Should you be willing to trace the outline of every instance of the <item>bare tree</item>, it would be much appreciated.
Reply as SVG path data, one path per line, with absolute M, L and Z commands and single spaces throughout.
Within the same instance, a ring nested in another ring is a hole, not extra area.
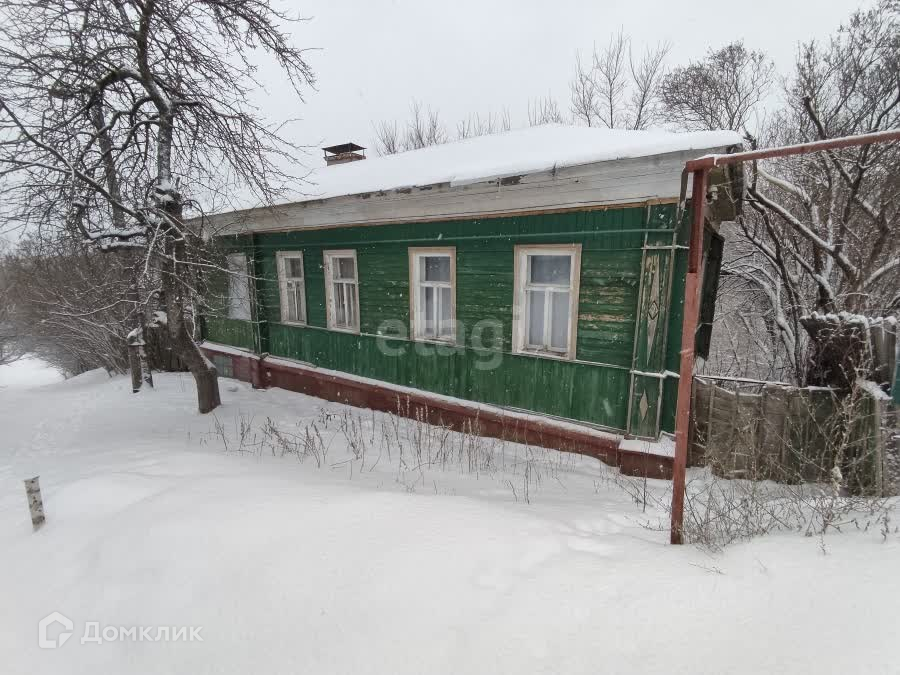
M 670 45 L 666 43 L 646 48 L 640 60 L 636 61 L 629 53 L 629 67 L 632 83 L 629 100 L 629 129 L 644 129 L 657 123 L 662 120 L 661 100 L 661 90 L 663 79 L 665 75 L 665 61 L 670 50 Z
M 625 102 L 627 82 L 627 55 L 629 42 L 622 30 L 617 34 L 612 36 L 606 48 L 598 53 L 595 49 L 593 61 L 599 103 L 595 112 L 602 125 L 608 128 L 623 128 L 625 124 Z
M 21 354 L 20 344 L 16 339 L 16 334 L 11 321 L 11 315 L 16 303 L 16 285 L 9 272 L 4 265 L 0 265 L 0 365 L 4 365 L 16 360 Z M 4 239 L 0 238 L 0 254 L 4 254 L 8 245 Z
M 9 321 L 9 317 L 11 301 L 9 296 L 12 289 L 4 287 L 0 287 L 0 365 L 4 365 L 10 363 L 18 358 L 19 352 L 16 348 L 17 343 Z
M 260 0 L 49 0 L 0 0 L 0 138 L 0 190 L 16 221 L 48 238 L 74 235 L 98 251 L 132 250 L 142 257 L 143 266 L 131 292 L 131 301 L 140 304 L 142 294 L 154 293 L 167 312 L 166 326 L 174 349 L 196 378 L 200 412 L 208 412 L 219 404 L 217 373 L 196 344 L 196 314 L 203 295 L 204 273 L 216 264 L 206 250 L 202 226 L 186 221 L 184 209 L 221 182 L 224 172 L 264 201 L 271 201 L 290 177 L 279 165 L 280 157 L 290 162 L 295 149 L 253 108 L 248 97 L 257 84 L 250 51 L 260 47 L 277 61 L 298 95 L 314 79 L 301 50 L 293 45 L 283 27 L 296 20 Z M 145 288 L 152 271 L 160 278 L 159 288 Z
M 806 333 L 804 317 L 816 311 L 824 313 L 850 312 L 872 316 L 898 315 L 900 305 L 900 147 L 895 142 L 758 163 L 748 167 L 747 208 L 738 222 L 739 236 L 726 269 L 738 287 L 754 293 L 766 318 L 767 328 L 788 365 L 787 374 L 801 384 L 820 381 L 824 365 L 819 360 L 816 342 Z M 787 105 L 763 131 L 765 144 L 796 143 L 900 127 L 900 5 L 885 0 L 871 10 L 856 12 L 827 44 L 809 43 L 800 49 L 795 74 L 786 86 Z
M 528 121 L 530 126 L 536 126 L 544 124 L 565 124 L 565 119 L 559 108 L 557 102 L 549 95 L 529 101 L 528 110 Z
M 50 239 L 38 235 L 22 239 L 15 249 L 0 258 L 0 326 L 0 348 L 5 341 L 12 355 L 34 354 L 66 373 L 76 374 L 95 368 L 121 373 L 130 366 L 127 340 L 134 331 L 136 315 L 149 317 L 143 337 L 145 342 L 134 356 L 144 359 L 137 374 L 149 375 L 150 370 L 184 370 L 180 360 L 172 354 L 166 332 L 162 330 L 160 318 L 164 314 L 159 294 L 147 293 L 138 304 L 132 295 L 135 266 L 143 266 L 143 256 L 131 249 L 103 252 L 78 238 L 66 237 Z M 147 286 L 158 288 L 161 280 L 154 270 Z
M 405 139 L 405 149 L 419 149 L 444 143 L 448 140 L 446 129 L 440 119 L 439 113 L 429 107 L 426 112 L 418 101 L 414 101 L 411 105 L 411 117 L 407 124 Z
M 439 112 L 430 108 L 425 109 L 419 101 L 413 100 L 410 106 L 410 116 L 402 129 L 396 121 L 382 121 L 376 125 L 376 150 L 379 155 L 388 155 L 445 143 L 449 139 L 446 129 L 440 117 Z
M 660 121 L 660 92 L 665 70 L 665 60 L 670 50 L 669 44 L 660 44 L 646 49 L 639 59 L 634 56 L 630 39 L 621 31 L 611 37 L 606 47 L 601 50 L 594 48 L 590 65 L 585 65 L 579 53 L 576 57 L 576 72 L 570 83 L 570 101 L 571 111 L 575 119 L 589 126 L 629 129 L 644 129 Z
M 504 108 L 504 111 L 498 115 L 489 112 L 485 116 L 478 113 L 470 115 L 465 119 L 457 123 L 457 139 L 461 140 L 467 138 L 487 135 L 510 130 L 511 126 L 509 110 Z
M 687 130 L 727 129 L 745 132 L 753 114 L 772 87 L 775 66 L 764 53 L 747 49 L 740 40 L 715 51 L 710 51 L 704 60 L 674 69 L 662 80 L 660 93 L 667 121 Z
M 376 143 L 376 151 L 382 156 L 446 143 L 451 139 L 438 112 L 430 108 L 426 109 L 417 101 L 413 101 L 410 106 L 410 118 L 402 125 L 396 121 L 381 121 L 375 125 Z M 486 135 L 510 130 L 511 126 L 509 111 L 505 109 L 499 114 L 491 112 L 486 114 L 474 113 L 456 123 L 456 140 Z
M 124 340 L 132 324 L 134 307 L 129 298 L 130 273 L 123 268 L 121 254 L 103 254 L 77 241 L 65 240 L 42 241 L 36 238 L 24 242 L 2 261 L 3 276 L 14 291 L 16 301 L 8 306 L 8 329 L 19 350 L 34 354 L 66 373 L 77 374 L 95 368 L 103 368 L 111 372 L 124 372 L 129 364 Z
M 401 135 L 397 121 L 381 121 L 375 126 L 376 142 L 376 151 L 380 156 L 396 154 L 404 151 L 404 140 Z
M 584 65 L 580 51 L 576 56 L 576 66 L 575 75 L 570 82 L 570 102 L 571 110 L 574 120 L 579 121 L 590 127 L 600 122 L 596 113 L 599 103 L 599 91 L 593 76 L 593 67 Z

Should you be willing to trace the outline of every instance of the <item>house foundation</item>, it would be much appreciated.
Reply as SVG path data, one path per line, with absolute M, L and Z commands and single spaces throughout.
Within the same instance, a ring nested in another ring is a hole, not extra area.
M 201 347 L 206 356 L 217 365 L 220 374 L 251 383 L 254 388 L 275 387 L 361 408 L 391 413 L 462 431 L 504 440 L 590 456 L 618 469 L 625 475 L 658 479 L 672 479 L 673 458 L 667 454 L 653 454 L 654 443 L 637 444 L 621 435 L 550 417 L 508 410 L 357 377 L 282 358 L 262 356 L 232 347 L 205 342 Z

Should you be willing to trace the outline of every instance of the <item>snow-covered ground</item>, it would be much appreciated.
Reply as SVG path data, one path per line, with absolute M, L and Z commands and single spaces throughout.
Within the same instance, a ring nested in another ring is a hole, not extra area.
M 818 539 L 784 533 L 729 547 L 721 555 L 667 544 L 667 533 L 642 527 L 662 514 L 643 510 L 615 484 L 614 473 L 587 458 L 485 442 L 473 450 L 472 441 L 435 432 L 427 441 L 432 467 L 414 454 L 424 427 L 278 390 L 254 391 L 242 383 L 223 381 L 223 406 L 214 417 L 197 415 L 190 376 L 157 375 L 158 390 L 132 395 L 127 380 L 96 372 L 47 386 L 0 390 L 0 673 L 25 673 L 411 673 L 885 673 L 900 672 L 900 540 L 855 532 Z M 72 638 L 53 650 L 38 647 L 38 622 L 56 610 L 73 622 Z M 39 473 L 48 519 L 42 530 L 32 533 L 21 480 Z M 319 461 L 260 446 L 267 417 L 280 431 L 286 447 L 318 447 Z M 199 628 L 202 640 L 151 640 L 160 628 Z M 94 622 L 107 641 L 81 643 L 87 626 Z M 366 458 L 354 459 L 346 436 L 364 440 Z M 396 427 L 391 448 L 375 435 Z M 303 428 L 319 431 L 322 441 L 307 441 Z M 255 430 L 239 440 L 242 422 Z
M 11 387 L 18 388 L 26 388 L 44 385 L 60 381 L 64 379 L 62 374 L 39 359 L 31 357 L 26 357 L 4 366 L 0 366 L 0 389 Z

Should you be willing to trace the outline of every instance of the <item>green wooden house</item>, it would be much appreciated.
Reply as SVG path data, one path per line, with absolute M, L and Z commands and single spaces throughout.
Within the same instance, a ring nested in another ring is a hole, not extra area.
M 227 251 L 230 275 L 226 308 L 205 318 L 204 347 L 223 373 L 372 407 L 389 407 L 390 393 L 411 394 L 434 409 L 507 412 L 526 422 L 563 420 L 562 428 L 603 429 L 617 438 L 657 439 L 674 428 L 689 209 L 679 209 L 685 161 L 710 153 L 732 151 L 741 141 L 735 132 L 672 133 L 657 131 L 620 131 L 550 125 L 486 136 L 380 158 L 363 159 L 362 148 L 351 143 L 326 149 L 332 161 L 314 172 L 303 196 L 279 206 L 217 214 L 207 224 Z M 730 191 L 713 183 L 708 213 L 720 219 L 729 217 Z

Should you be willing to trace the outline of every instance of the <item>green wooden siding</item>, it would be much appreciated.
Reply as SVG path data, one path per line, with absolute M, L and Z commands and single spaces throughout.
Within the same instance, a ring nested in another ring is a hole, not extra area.
M 645 405 L 652 408 L 638 425 L 628 419 L 632 370 L 662 373 L 666 369 L 677 370 L 678 346 L 665 336 L 680 336 L 681 298 L 669 298 L 671 272 L 683 280 L 684 251 L 671 249 L 674 238 L 683 243 L 684 232 L 674 233 L 675 205 L 656 205 L 571 213 L 269 233 L 229 239 L 230 246 L 240 246 L 251 253 L 257 275 L 258 323 L 262 351 L 354 374 L 471 400 L 516 407 L 604 425 L 650 436 L 656 435 L 657 406 L 661 404 L 663 428 L 672 429 L 674 403 L 670 403 L 670 378 L 636 377 L 636 382 L 652 381 L 656 394 L 648 393 Z M 515 245 L 582 244 L 576 363 L 511 353 Z M 456 247 L 456 308 L 461 329 L 458 347 L 442 347 L 405 340 L 409 330 L 408 248 L 414 246 Z M 328 249 L 355 249 L 358 263 L 361 336 L 328 330 L 326 326 L 323 252 Z M 275 254 L 283 250 L 302 250 L 304 259 L 308 327 L 281 325 Z M 208 339 L 229 344 L 245 339 L 220 321 L 208 321 Z M 651 300 L 656 300 L 656 326 L 649 336 L 646 313 Z M 641 299 L 642 276 L 647 287 Z M 633 412 L 643 406 L 632 400 Z
M 680 358 L 682 325 L 684 313 L 684 290 L 687 272 L 688 256 L 687 247 L 689 243 L 689 214 L 685 214 L 685 220 L 676 233 L 675 241 L 679 248 L 674 249 L 672 280 L 668 313 L 668 324 L 665 357 L 666 372 L 678 373 L 680 369 Z M 660 429 L 674 433 L 679 378 L 667 377 L 663 381 L 663 393 Z
M 217 342 L 241 348 L 255 350 L 254 324 L 250 322 L 214 316 L 210 316 L 205 318 L 205 331 L 208 338 Z
M 500 367 L 489 368 L 497 356 L 491 351 L 413 343 L 403 340 L 276 324 L 271 327 L 270 345 L 272 353 L 363 376 L 465 399 L 538 411 L 569 418 L 589 421 L 616 428 L 624 428 L 628 389 L 628 371 L 590 366 L 564 361 L 503 353 Z

